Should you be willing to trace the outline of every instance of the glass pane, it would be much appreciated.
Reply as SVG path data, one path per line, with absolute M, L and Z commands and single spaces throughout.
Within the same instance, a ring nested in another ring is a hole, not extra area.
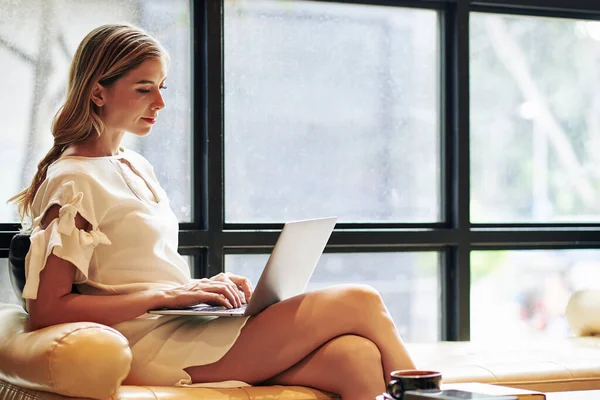
M 182 257 L 188 266 L 190 271 L 190 276 L 191 274 L 192 278 L 200 278 L 194 276 L 194 265 L 193 265 L 195 256 L 191 255 L 183 255 Z
M 190 162 L 190 97 L 190 45 L 189 2 L 185 0 L 64 0 L 59 2 L 42 0 L 0 0 L 0 76 L 4 77 L 3 92 L 11 95 L 0 96 L 0 118 L 4 127 L 0 132 L 0 183 L 0 222 L 16 222 L 18 218 L 14 206 L 5 204 L 7 199 L 28 185 L 38 162 L 52 146 L 51 120 L 64 100 L 70 62 L 78 44 L 89 31 L 102 24 L 126 21 L 144 28 L 159 39 L 170 53 L 171 59 L 167 90 L 163 92 L 167 106 L 162 112 L 151 135 L 140 140 L 126 136 L 124 145 L 141 153 L 153 164 L 159 180 L 169 195 L 173 209 L 181 221 L 189 221 L 191 217 Z
M 600 76 L 597 72 L 597 61 L 600 56 L 600 22 L 592 21 L 474 13 L 470 19 L 471 167 L 471 221 L 476 222 L 559 222 L 600 221 L 600 122 L 598 110 L 600 103 Z
M 571 335 L 564 313 L 570 295 L 576 290 L 591 289 L 600 289 L 600 250 L 529 250 L 507 251 L 477 251 L 471 253 L 471 340 L 508 340 L 533 339 L 547 337 L 565 337 Z
M 4 303 L 20 305 L 20 303 L 15 294 L 9 277 L 8 266 L 8 258 L 0 258 L 0 303 Z
M 225 121 L 225 218 L 227 222 L 271 222 L 337 214 L 342 222 L 433 222 L 440 221 L 439 72 L 438 16 L 436 11 L 399 8 L 300 1 L 225 0 L 224 27 Z
M 435 252 L 417 252 L 413 253 L 357 253 L 345 254 L 327 253 L 322 256 L 308 285 L 307 292 L 336 284 L 349 283 L 362 283 L 370 285 L 379 291 L 389 310 L 402 337 L 407 341 L 430 342 L 438 341 L 440 317 L 439 312 L 440 293 L 439 280 L 439 254 Z M 265 255 L 226 255 L 225 260 L 226 270 L 247 277 L 256 285 L 269 256 Z

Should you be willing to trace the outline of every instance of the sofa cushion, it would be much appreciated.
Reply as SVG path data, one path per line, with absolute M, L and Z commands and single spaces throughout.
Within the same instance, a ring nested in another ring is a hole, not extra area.
M 30 332 L 28 315 L 17 305 L 0 304 L 0 338 L 7 338 L 0 342 L 0 400 L 47 400 L 68 399 L 68 397 L 114 400 L 149 399 L 231 399 L 266 399 L 315 400 L 334 399 L 338 397 L 314 389 L 299 387 L 276 386 L 262 387 L 249 387 L 229 389 L 120 386 L 130 371 L 132 355 L 126 339 L 118 331 L 103 325 L 92 323 L 74 323 L 58 325 Z
M 28 315 L 19 306 L 0 303 L 0 379 L 24 388 L 53 392 L 69 396 L 99 399 L 103 399 L 114 393 L 129 373 L 132 356 L 127 340 L 117 331 L 104 325 L 93 323 L 76 323 L 62 324 L 30 332 Z
M 73 399 L 61 395 L 48 392 L 39 391 L 28 389 L 14 385 L 4 381 L 0 380 L 0 399 L 5 400 L 58 400 Z
M 163 387 L 150 387 L 130 386 L 126 385 L 121 387 L 116 393 L 105 400 L 196 400 L 265 400 L 269 399 L 286 400 L 324 400 L 339 399 L 339 397 L 313 389 L 299 386 L 274 386 L 219 389 L 203 388 Z M 72 398 L 47 392 L 24 389 L 0 380 L 0 399 L 5 400 L 71 400 Z
M 322 400 L 339 399 L 339 397 L 331 394 L 314 389 L 298 386 L 257 386 L 237 388 L 220 389 L 214 388 L 199 388 L 190 387 L 186 388 L 178 387 L 154 387 L 122 386 L 117 393 L 115 400 L 128 400 L 132 399 L 165 400 L 169 399 L 186 400 L 198 399 L 209 400 L 265 400 L 269 399 L 288 400 Z

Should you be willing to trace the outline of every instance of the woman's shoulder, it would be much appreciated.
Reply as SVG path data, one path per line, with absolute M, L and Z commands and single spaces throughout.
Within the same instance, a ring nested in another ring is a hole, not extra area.
M 91 182 L 97 182 L 101 187 L 110 186 L 112 182 L 117 183 L 113 180 L 120 182 L 120 175 L 115 172 L 115 162 L 126 161 L 128 162 L 141 172 L 153 174 L 153 168 L 148 160 L 139 153 L 131 149 L 122 147 L 118 154 L 112 156 L 96 157 L 91 157 L 83 154 L 75 153 L 70 153 L 62 156 L 48 167 L 47 174 L 47 180 L 61 181 L 67 178 L 78 181 Z
M 106 167 L 100 166 L 94 166 L 93 164 L 87 163 L 83 160 L 78 158 L 67 157 L 69 158 L 60 159 L 51 164 L 47 169 L 46 180 L 47 183 L 58 183 L 65 180 L 73 180 L 77 182 L 94 182 L 100 180 L 106 172 Z
M 40 188 L 53 191 L 67 184 L 74 185 L 75 188 L 85 193 L 86 192 L 103 197 L 107 196 L 110 188 L 121 183 L 121 178 L 116 172 L 115 167 L 110 161 L 116 157 L 92 157 L 82 156 L 75 154 L 70 154 L 58 159 L 49 166 L 46 173 L 46 177 Z
M 80 163 L 65 160 L 64 162 L 56 163 L 49 167 L 46 177 L 37 190 L 32 203 L 32 211 L 35 216 L 43 215 L 50 205 L 57 204 L 64 206 L 69 204 L 79 211 L 86 220 L 96 226 L 98 221 L 110 207 L 112 200 L 110 193 L 106 188 L 107 179 L 100 173 L 93 168 L 86 167 Z
M 109 161 L 124 159 L 129 160 L 133 162 L 137 161 L 150 165 L 147 159 L 139 153 L 132 149 L 120 146 L 118 154 L 107 156 L 94 156 L 88 153 L 79 151 L 74 151 L 61 155 L 51 166 L 69 164 L 69 166 L 96 165 L 102 165 Z

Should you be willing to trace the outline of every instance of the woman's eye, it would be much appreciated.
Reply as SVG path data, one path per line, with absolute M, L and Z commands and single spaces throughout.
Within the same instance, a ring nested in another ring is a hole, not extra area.
M 145 94 L 150 92 L 150 90 L 148 89 L 137 89 L 138 92 L 143 93 Z
M 167 86 L 161 86 L 162 87 L 158 88 L 164 90 L 167 89 Z

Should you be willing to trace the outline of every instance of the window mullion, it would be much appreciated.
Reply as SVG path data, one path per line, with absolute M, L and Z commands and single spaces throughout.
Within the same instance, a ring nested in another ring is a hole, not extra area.
M 575 13 L 600 14 L 600 2 L 585 0 L 571 0 L 567 1 L 563 0 L 471 0 L 470 2 L 473 6 L 477 7 L 481 6 L 486 7 L 496 7 L 499 9 L 509 9 L 517 12 L 522 11 L 529 12 L 533 12 L 539 15 L 550 12 L 560 14 L 564 16 L 570 13 Z
M 445 208 L 448 224 L 456 234 L 456 246 L 451 246 L 442 265 L 441 277 L 442 295 L 442 332 L 441 336 L 443 340 L 468 340 L 470 336 L 470 213 L 469 118 L 469 0 L 460 0 L 455 4 L 449 4 L 442 18 L 442 91 L 443 109 L 446 117 L 442 128 L 445 174 L 446 189 L 442 192 L 447 196 Z
M 207 171 L 205 178 L 208 185 L 205 201 L 207 205 L 207 226 L 210 239 L 210 244 L 207 254 L 207 273 L 211 275 L 224 271 L 223 244 L 221 239 L 224 222 L 223 217 L 224 164 L 223 160 L 224 148 L 223 138 L 224 126 L 224 119 L 223 104 L 224 100 L 223 87 L 224 83 L 222 46 L 223 34 L 223 1 L 204 1 L 204 16 L 203 21 L 205 38 L 203 42 L 205 47 L 204 52 L 206 59 L 206 73 L 203 78 L 206 92 L 205 125 L 207 141 L 206 164 Z

